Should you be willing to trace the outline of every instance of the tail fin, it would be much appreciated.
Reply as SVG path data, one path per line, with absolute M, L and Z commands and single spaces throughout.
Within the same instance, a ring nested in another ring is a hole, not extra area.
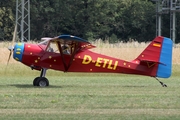
M 159 64 L 157 73 L 157 77 L 167 78 L 171 76 L 172 68 L 172 48 L 173 44 L 172 40 L 168 38 L 164 38 L 162 47 L 161 52 L 160 58 L 159 60 L 160 62 L 165 64 L 166 65 Z
M 146 64 L 149 68 L 153 66 L 157 66 L 155 67 L 157 68 L 153 69 L 154 73 L 153 76 L 156 77 L 167 78 L 171 76 L 172 68 L 172 51 L 173 43 L 171 39 L 164 37 L 158 36 L 160 37 L 156 37 L 142 53 L 134 60 L 132 61 L 139 61 L 140 63 L 145 65 Z

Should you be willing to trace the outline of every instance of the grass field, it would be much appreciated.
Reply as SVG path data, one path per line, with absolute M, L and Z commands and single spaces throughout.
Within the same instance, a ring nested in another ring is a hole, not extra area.
M 168 79 L 159 79 L 169 86 L 166 88 L 162 87 L 155 79 L 150 77 L 130 75 L 114 74 L 108 74 L 98 73 L 94 74 L 72 73 L 66 73 L 49 70 L 46 77 L 50 80 L 50 86 L 45 88 L 34 87 L 32 84 L 33 79 L 40 74 L 38 71 L 33 71 L 29 68 L 15 61 L 11 60 L 9 66 L 6 68 L 6 61 L 8 56 L 8 52 L 5 48 L 6 44 L 0 47 L 1 51 L 0 62 L 0 104 L 0 120 L 57 120 L 63 119 L 67 120 L 120 120 L 118 119 L 127 120 L 145 120 L 143 119 L 152 120 L 180 120 L 180 93 L 179 95 L 180 87 L 180 67 L 179 63 L 180 61 L 178 53 L 179 48 L 174 48 L 173 65 L 173 75 Z M 108 54 L 121 58 L 132 59 L 144 49 L 143 46 L 137 48 L 134 46 L 126 48 L 121 48 L 109 46 L 101 47 L 95 49 L 95 51 Z M 129 54 L 132 49 L 135 54 Z M 115 51 L 113 54 L 108 51 Z

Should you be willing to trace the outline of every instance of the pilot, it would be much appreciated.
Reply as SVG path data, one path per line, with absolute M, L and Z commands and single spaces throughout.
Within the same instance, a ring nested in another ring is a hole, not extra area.
M 70 54 L 69 47 L 68 45 L 66 45 L 62 46 L 63 55 L 64 54 Z

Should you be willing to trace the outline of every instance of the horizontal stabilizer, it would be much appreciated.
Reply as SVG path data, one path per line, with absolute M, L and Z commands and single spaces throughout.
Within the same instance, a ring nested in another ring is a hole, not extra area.
M 140 64 L 149 63 L 161 64 L 166 66 L 166 64 L 158 61 L 150 60 L 145 59 L 141 59 L 140 62 Z

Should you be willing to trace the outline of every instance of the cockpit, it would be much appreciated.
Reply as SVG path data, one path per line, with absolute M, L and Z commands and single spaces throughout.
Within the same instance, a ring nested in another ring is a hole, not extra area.
M 42 38 L 43 41 L 38 44 L 41 49 L 44 50 L 48 60 L 49 56 L 58 59 L 59 59 L 63 62 L 61 62 L 64 66 L 64 71 L 68 71 L 68 70 L 72 63 L 74 58 L 77 53 L 82 52 L 88 49 L 94 48 L 96 46 L 94 46 L 87 41 L 78 37 L 70 35 L 60 35 L 60 36 L 52 38 Z
M 55 38 L 45 38 L 41 39 L 45 41 L 43 41 L 38 44 L 44 51 L 57 53 L 71 55 L 73 53 L 75 46 L 74 44 L 70 44 L 67 42 L 61 40 L 57 38 L 53 39 Z
M 70 35 L 60 35 L 60 36 L 52 38 L 43 38 L 40 40 L 44 40 L 42 42 L 38 44 L 44 51 L 56 53 L 60 53 L 61 55 L 65 54 L 70 55 L 72 55 L 72 58 L 78 51 L 82 51 L 96 47 L 87 41 L 78 37 Z

